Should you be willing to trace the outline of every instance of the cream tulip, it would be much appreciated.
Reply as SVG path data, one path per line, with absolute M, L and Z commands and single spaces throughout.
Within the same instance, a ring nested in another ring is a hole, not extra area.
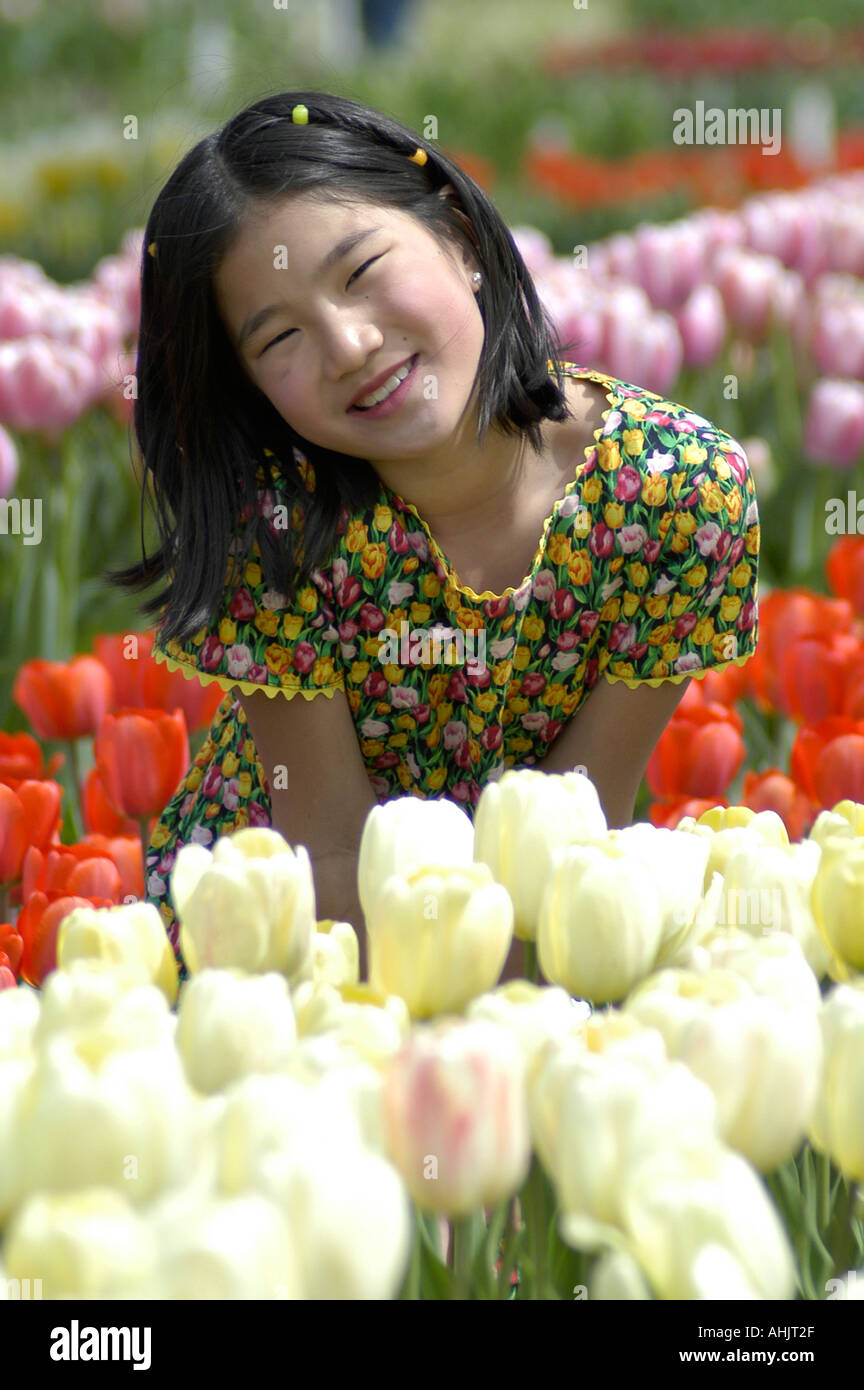
M 513 934 L 513 905 L 506 889 L 494 880 L 487 864 L 474 863 L 467 867 L 421 870 L 406 877 L 395 875 L 383 883 L 372 901 L 366 919 L 369 948 L 369 984 L 382 994 L 398 994 L 404 999 L 413 1018 L 426 1018 L 443 1012 L 460 1012 L 472 998 L 490 989 L 497 982 L 506 961 Z
M 832 960 L 836 958 L 856 971 L 864 970 L 864 839 L 849 840 L 846 836 L 831 835 L 822 840 L 821 859 L 813 881 L 811 898 L 812 908 L 822 941 Z
M 293 991 L 293 1003 L 299 1036 L 301 1040 L 323 1035 L 331 1036 L 338 1044 L 376 1067 L 382 1066 L 404 1043 L 410 1034 L 411 1020 L 406 1001 L 396 993 L 385 996 L 366 984 L 335 987 L 331 985 L 305 983 Z
M 217 970 L 207 969 L 189 979 L 184 989 L 178 1010 L 176 1044 L 183 1061 L 188 1082 L 199 1091 L 208 1094 L 221 1090 L 241 1077 L 252 1073 L 278 1071 L 295 1050 L 297 1039 L 296 1024 L 286 978 L 275 972 L 251 976 L 235 970 Z
M 587 1019 L 591 1013 L 590 1005 L 569 995 L 567 991 L 557 986 L 540 986 L 523 979 L 513 979 L 472 1000 L 464 1012 L 468 1020 L 484 1019 L 505 1027 L 516 1037 L 522 1047 L 528 1073 L 532 1072 L 547 1045 L 568 1036 L 583 1036 Z
M 809 1127 L 809 1139 L 814 1146 L 828 1155 L 848 1180 L 857 1183 L 864 1183 L 864 978 L 860 977 L 850 983 L 835 985 L 823 1002 L 819 1017 L 823 1046 L 823 1061 L 819 1087 Z
M 718 1142 L 685 1150 L 677 1146 L 650 1154 L 634 1166 L 622 1184 L 621 1209 L 632 1252 L 660 1300 L 790 1300 L 795 1297 L 796 1275 L 794 1256 L 785 1228 L 759 1177 L 747 1161 Z
M 133 983 L 136 977 L 120 967 L 95 968 L 92 961 L 76 960 L 68 968 L 51 973 L 43 988 L 42 1010 L 34 1033 L 34 1043 L 39 1051 L 54 1036 L 85 1036 L 91 1040 L 98 1037 L 102 1051 L 172 1046 L 176 1029 L 176 1015 L 170 1010 L 164 992 L 154 985 Z
M 557 852 L 539 912 L 537 942 L 539 963 L 545 978 L 576 996 L 598 1004 L 619 1001 L 654 965 L 661 943 L 664 924 L 664 902 L 655 874 L 646 864 L 609 840 L 592 845 L 571 845 Z
M 535 769 L 510 769 L 496 782 L 487 783 L 481 794 L 474 817 L 474 858 L 490 867 L 495 880 L 506 887 L 514 904 L 514 934 L 520 939 L 536 941 L 541 900 L 552 871 L 553 854 L 557 848 L 604 838 L 608 828 L 595 785 L 582 773 L 549 774 Z
M 32 1056 L 40 1014 L 40 993 L 19 988 L 0 990 L 0 1062 L 15 1059 L 27 1059 Z M 46 986 L 57 972 L 53 972 L 46 982 Z
M 293 849 L 281 835 L 270 827 L 247 827 L 217 840 L 212 852 L 197 844 L 185 844 L 178 853 L 171 874 L 171 890 L 180 924 L 180 947 L 191 975 L 208 966 L 239 969 L 251 973 L 281 972 L 290 979 L 306 970 L 316 924 L 314 881 L 308 851 L 302 844 Z
M 715 807 L 701 815 L 697 820 L 692 817 L 683 817 L 676 826 L 679 831 L 708 837 L 709 853 L 705 868 L 704 889 L 709 890 L 714 873 L 724 874 L 727 859 L 737 848 L 744 848 L 751 844 L 784 846 L 789 844 L 788 833 L 780 816 L 774 811 L 752 812 L 749 808 L 738 806 L 727 808 Z
M 394 875 L 408 877 L 422 870 L 449 867 L 469 868 L 474 860 L 474 828 L 468 815 L 454 802 L 446 798 L 421 799 L 415 796 L 402 796 L 372 807 L 366 818 L 360 840 L 357 871 L 358 895 L 364 916 L 368 918 L 374 898 L 385 882 Z
M 447 1020 L 415 1030 L 407 1046 L 391 1061 L 384 1076 L 383 1103 L 388 1152 L 418 1208 L 455 1217 L 467 1215 L 481 1205 L 496 1205 L 518 1192 L 528 1174 L 531 1151 L 525 1088 L 525 1061 L 520 1044 L 510 1031 L 486 1020 Z
M 180 1178 L 194 1158 L 199 1120 L 195 1094 L 186 1083 L 181 1060 L 172 1043 L 134 1049 L 117 1047 L 117 1039 L 97 1028 L 50 1037 L 42 1047 L 29 1085 L 18 1106 L 21 1165 L 26 1194 L 42 1191 L 67 1191 L 89 1186 L 108 1186 L 125 1194 L 137 1206 Z
M 169 1301 L 213 1301 L 299 1299 L 307 1296 L 302 1288 L 292 1233 L 278 1204 L 261 1191 L 230 1197 L 215 1196 L 190 1210 L 178 1211 L 175 1218 L 169 1207 L 148 1214 L 149 1224 L 158 1245 L 159 1258 L 152 1284 L 151 1297 Z
M 296 973 L 292 982 L 295 986 L 305 982 L 324 983 L 335 986 L 354 985 L 359 982 L 359 943 L 357 933 L 349 922 L 323 918 L 317 922 L 305 968 Z
M 828 972 L 833 957 L 820 936 L 811 906 L 811 890 L 819 867 L 821 851 L 817 842 L 805 841 L 785 846 L 750 843 L 732 851 L 725 861 L 724 882 L 718 925 L 738 927 L 755 936 L 783 932 L 791 935 L 800 943 L 806 959 L 818 979 Z
M 804 955 L 801 945 L 792 935 L 781 932 L 755 937 L 739 928 L 717 929 L 710 934 L 679 963 L 682 970 L 694 970 L 700 974 L 720 970 L 740 976 L 755 994 L 769 998 L 787 1008 L 818 1010 L 822 1004 L 819 983 Z
M 717 1142 L 716 1107 L 711 1090 L 680 1063 L 667 1060 L 661 1035 L 630 1020 L 623 1028 L 614 1025 L 612 1038 L 604 1039 L 601 1027 L 597 1040 L 603 1050 L 590 1052 L 577 1039 L 567 1039 L 548 1051 L 527 1090 L 533 1145 L 555 1188 L 559 1209 L 559 1229 L 564 1239 L 582 1249 L 601 1249 L 608 1245 L 626 1248 L 621 1201 L 626 1177 L 631 1167 L 657 1148 L 660 1152 Z
M 0 1059 L 0 1231 L 8 1216 L 14 1211 L 27 1190 L 25 1169 L 27 1164 L 22 1151 L 22 1115 L 25 1099 L 29 1096 L 36 1067 L 36 1058 L 31 1056 Z
M 41 1280 L 41 1296 L 45 1299 L 130 1299 L 144 1297 L 156 1265 L 156 1246 L 151 1230 L 124 1195 L 112 1188 L 89 1187 L 66 1193 L 41 1193 L 31 1196 L 15 1214 L 9 1224 L 4 1243 L 4 1258 L 8 1277 Z
M 609 830 L 606 842 L 614 848 L 623 849 L 629 856 L 639 858 L 653 870 L 652 877 L 660 890 L 663 915 L 658 957 L 660 961 L 680 946 L 697 920 L 703 898 L 705 870 L 710 851 L 708 839 L 675 830 L 657 827 L 643 821 L 620 829 Z
M 267 1155 L 261 1166 L 261 1191 L 282 1210 L 290 1235 L 292 1253 L 298 1264 L 301 1295 L 305 1300 L 394 1300 L 404 1282 L 411 1250 L 412 1212 L 404 1185 L 390 1160 L 360 1144 L 335 1150 L 313 1133 L 300 1145 Z
M 177 962 L 160 914 L 152 903 L 137 902 L 105 908 L 76 908 L 62 919 L 57 936 L 57 962 L 59 970 L 65 969 L 78 960 L 92 961 L 116 967 L 141 983 L 150 983 L 162 990 L 171 1005 L 177 1000 L 179 978 Z
M 796 1153 L 804 1137 L 816 1098 L 821 1064 L 821 1041 L 816 1010 L 809 1008 L 785 1008 L 774 1000 L 754 995 L 744 980 L 729 971 L 708 971 L 704 975 L 669 970 L 634 993 L 625 1007 L 646 1026 L 657 1028 L 663 1036 L 670 1056 L 682 1062 L 712 1090 L 717 1106 L 717 1128 L 722 1139 L 764 1172 L 773 1171 Z

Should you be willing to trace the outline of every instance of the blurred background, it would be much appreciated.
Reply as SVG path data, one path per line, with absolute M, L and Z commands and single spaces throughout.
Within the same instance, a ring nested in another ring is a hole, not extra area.
M 0 0 L 0 495 L 8 504 L 0 584 L 0 729 L 10 734 L 35 728 L 14 688 L 18 671 L 30 659 L 64 662 L 143 625 L 134 600 L 102 584 L 102 570 L 138 559 L 140 498 L 134 472 L 128 380 L 134 370 L 141 232 L 156 194 L 188 147 L 256 97 L 287 88 L 317 86 L 376 106 L 435 139 L 491 195 L 511 229 L 561 334 L 583 345 L 569 357 L 657 391 L 710 418 L 744 444 L 757 482 L 761 530 L 760 597 L 799 587 L 816 596 L 797 626 L 764 620 L 763 651 L 728 697 L 741 699 L 749 769 L 785 768 L 800 724 L 830 714 L 860 722 L 864 750 L 864 665 L 859 634 L 864 602 L 863 543 L 826 530 L 826 504 L 860 486 L 864 442 L 864 17 L 858 0 L 783 0 L 644 0 L 471 0 L 62 0 Z M 674 112 L 700 108 L 781 113 L 782 141 L 773 154 L 753 143 L 676 143 Z M 170 691 L 124 691 L 126 702 L 192 699 L 178 674 Z M 783 630 L 819 641 L 786 671 Z M 213 699 L 187 711 L 195 749 L 203 739 Z M 817 792 L 802 776 L 795 793 L 815 804 Z M 720 790 L 733 804 L 743 788 L 740 778 Z M 35 499 L 41 499 L 41 532 L 35 537 Z

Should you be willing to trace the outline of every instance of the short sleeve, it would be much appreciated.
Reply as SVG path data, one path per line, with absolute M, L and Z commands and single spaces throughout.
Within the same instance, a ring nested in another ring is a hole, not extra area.
M 736 440 L 701 417 L 665 401 L 653 406 L 649 395 L 641 401 L 623 401 L 620 437 L 604 460 L 615 465 L 604 472 L 602 456 L 598 470 L 611 497 L 605 509 L 600 548 L 606 552 L 606 566 L 595 602 L 599 610 L 598 670 L 611 682 L 624 681 L 628 687 L 683 681 L 747 662 L 755 652 L 758 634 L 758 588 L 759 520 L 755 488 L 744 449 Z
M 308 581 L 298 587 L 294 603 L 269 584 L 262 571 L 260 548 L 254 541 L 251 553 L 243 556 L 237 536 L 231 543 L 224 590 L 214 612 L 206 616 L 199 629 L 184 639 L 162 642 L 158 631 L 151 651 L 155 660 L 207 686 L 214 681 L 223 689 L 250 694 L 263 688 L 271 698 L 280 693 L 289 699 L 300 693 L 306 700 L 322 694 L 330 698 L 344 686 L 340 638 L 332 605 L 332 583 L 320 569 L 314 569 Z M 303 511 L 286 491 L 279 464 L 269 463 L 270 477 L 259 468 L 258 510 L 274 535 L 285 537 L 289 524 L 296 533 L 302 533 Z M 300 470 L 310 492 L 314 486 L 314 473 L 305 460 Z

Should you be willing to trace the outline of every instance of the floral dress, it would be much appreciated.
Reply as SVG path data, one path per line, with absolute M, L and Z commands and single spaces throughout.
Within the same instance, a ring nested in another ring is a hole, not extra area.
M 608 404 L 594 438 L 544 526 L 530 572 L 519 586 L 499 595 L 462 585 L 416 508 L 381 484 L 377 501 L 366 513 L 349 516 L 344 506 L 332 558 L 299 591 L 295 605 L 266 584 L 256 541 L 250 556 L 229 555 L 224 599 L 210 621 L 183 641 L 154 642 L 154 659 L 226 692 L 200 749 L 153 831 L 147 853 L 146 898 L 159 907 L 185 979 L 169 879 L 177 850 L 186 842 L 207 845 L 245 825 L 271 825 L 269 787 L 237 695 L 265 688 L 276 698 L 346 697 L 376 801 L 407 795 L 454 799 L 472 818 L 484 785 L 510 767 L 539 764 L 601 677 L 628 685 L 680 682 L 747 661 L 756 649 L 759 529 L 754 485 L 742 446 L 706 419 L 643 388 L 567 362 L 563 373 L 603 383 Z M 277 535 L 280 512 L 301 533 L 304 513 L 286 496 L 281 467 L 270 450 L 259 471 L 259 510 Z M 315 489 L 314 467 L 297 448 L 292 462 L 310 493 Z

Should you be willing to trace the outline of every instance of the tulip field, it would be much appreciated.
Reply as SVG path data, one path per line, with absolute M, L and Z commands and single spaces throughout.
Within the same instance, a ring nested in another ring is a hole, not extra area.
M 155 633 L 104 573 L 156 548 L 151 516 L 141 514 L 140 457 L 132 431 L 143 241 L 140 223 L 69 284 L 27 254 L 0 254 L 0 1094 L 0 1300 L 138 1301 L 241 1300 L 804 1302 L 864 1300 L 864 153 L 851 135 L 828 173 L 783 164 L 795 183 L 711 201 L 705 166 L 686 165 L 698 203 L 665 220 L 640 220 L 579 244 L 579 218 L 564 250 L 533 220 L 510 228 L 569 359 L 683 404 L 742 443 L 758 494 L 758 648 L 751 661 L 693 679 L 650 756 L 631 826 L 611 828 L 589 774 L 513 766 L 484 786 L 472 818 L 452 800 L 406 796 L 380 801 L 366 817 L 356 864 L 362 925 L 320 916 L 311 853 L 264 822 L 230 751 L 219 766 L 234 824 L 218 836 L 206 822 L 178 849 L 152 835 L 167 804 L 190 778 L 226 690 L 171 672 L 151 655 Z M 539 139 L 525 165 L 535 189 L 566 204 L 568 189 L 606 184 L 600 161 L 557 153 Z M 158 886 L 168 876 L 188 978 L 182 980 Z M 28 179 L 49 190 L 61 165 L 36 151 Z M 620 36 L 606 56 L 627 69 L 645 59 Z M 524 943 L 525 978 L 500 980 L 515 941 Z M 657 63 L 676 65 L 683 49 L 657 44 Z M 769 61 L 754 38 L 754 67 Z M 559 54 L 559 72 L 582 70 Z

